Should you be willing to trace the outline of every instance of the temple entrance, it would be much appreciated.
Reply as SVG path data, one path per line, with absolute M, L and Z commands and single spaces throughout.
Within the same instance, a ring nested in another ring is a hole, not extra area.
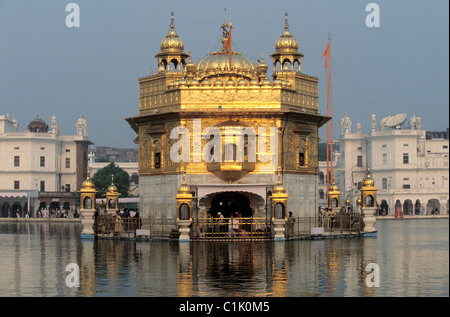
M 226 218 L 235 217 L 238 213 L 244 218 L 248 218 L 253 216 L 253 211 L 251 207 L 249 198 L 245 195 L 240 193 L 234 192 L 223 192 L 225 193 L 220 193 L 214 196 L 211 201 L 211 207 L 207 212 L 214 218 L 216 218 L 219 212 Z

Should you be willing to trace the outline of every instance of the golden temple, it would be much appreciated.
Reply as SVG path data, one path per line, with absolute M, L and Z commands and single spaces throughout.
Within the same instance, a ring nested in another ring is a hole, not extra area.
M 231 23 L 222 24 L 222 47 L 197 62 L 193 62 L 191 52 L 185 54 L 183 41 L 175 31 L 173 12 L 169 32 L 160 44 L 160 51 L 154 56 L 157 60 L 157 73 L 140 78 L 139 115 L 126 119 L 137 135 L 135 142 L 139 145 L 140 209 L 142 218 L 156 218 L 179 219 L 176 199 L 178 187 L 185 181 L 192 191 L 192 203 L 189 207 L 189 218 L 206 218 L 208 214 L 214 217 L 220 212 L 227 218 L 239 212 L 246 217 L 275 217 L 271 205 L 272 192 L 282 187 L 289 198 L 283 216 L 289 211 L 296 217 L 314 216 L 318 209 L 317 194 L 318 156 L 318 129 L 331 118 L 318 114 L 318 78 L 301 72 L 302 53 L 298 51 L 299 43 L 290 32 L 286 13 L 282 34 L 275 42 L 275 52 L 270 55 L 274 68 L 270 79 L 268 75 L 263 53 L 257 62 L 231 49 Z

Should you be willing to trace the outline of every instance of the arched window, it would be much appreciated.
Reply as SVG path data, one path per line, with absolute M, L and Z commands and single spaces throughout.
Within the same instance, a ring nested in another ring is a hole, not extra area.
M 374 207 L 374 199 L 372 195 L 367 195 L 366 198 L 366 207 Z
M 337 198 L 333 198 L 332 201 L 332 207 L 334 208 L 335 207 L 339 207 L 338 204 L 338 199 Z
M 92 209 L 92 201 L 90 197 L 85 197 L 84 202 L 84 209 Z
M 285 208 L 283 204 L 281 203 L 277 203 L 275 207 L 275 219 L 284 219 L 285 217 Z
M 190 218 L 190 209 L 188 205 L 184 203 L 180 206 L 180 210 L 179 219 L 182 220 L 189 220 Z

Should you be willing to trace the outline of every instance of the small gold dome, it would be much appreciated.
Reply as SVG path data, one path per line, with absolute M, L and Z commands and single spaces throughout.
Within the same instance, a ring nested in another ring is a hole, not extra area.
M 214 81 L 214 86 L 217 87 L 222 87 L 223 85 L 223 84 L 222 80 L 218 79 Z
M 247 86 L 247 82 L 246 80 L 242 78 L 242 79 L 239 80 L 237 84 L 239 88 L 240 87 L 245 87 Z
M 271 84 L 270 80 L 266 78 L 267 79 L 265 79 L 261 82 L 261 86 L 271 86 Z
M 196 87 L 199 86 L 199 81 L 196 79 L 192 79 L 189 83 L 189 85 Z
M 197 69 L 197 65 L 193 63 L 191 57 L 189 61 L 186 65 L 185 68 L 187 73 L 196 73 Z
M 259 83 L 257 79 L 252 79 L 250 82 L 250 86 L 251 86 L 255 87 L 259 85 Z
M 337 185 L 336 186 L 335 182 L 333 178 L 333 182 L 330 186 L 329 189 L 329 193 L 339 193 L 339 189 Z
M 286 193 L 286 189 L 284 185 L 282 183 L 282 177 L 281 172 L 278 172 L 278 179 L 277 183 L 273 188 L 272 194 L 284 194 Z
M 113 180 L 114 180 L 112 175 L 111 185 L 108 187 L 107 192 L 112 193 L 117 193 L 118 190 L 116 186 L 114 185 Z
M 276 52 L 281 53 L 297 52 L 299 47 L 298 41 L 293 37 L 289 31 L 288 27 L 287 18 L 287 13 L 285 13 L 285 29 L 283 33 L 278 39 L 275 44 L 275 46 Z
M 273 86 L 278 86 L 276 87 L 282 86 L 282 81 L 279 79 L 275 79 L 273 82 Z
M 234 87 L 235 85 L 235 83 L 231 78 L 226 81 L 226 86 L 229 87 Z
M 86 192 L 91 192 L 95 191 L 95 185 L 93 181 L 91 180 L 89 170 L 88 168 L 87 172 L 87 176 L 85 180 L 84 180 L 82 184 L 81 191 Z
M 203 79 L 201 82 L 201 86 L 211 86 L 211 81 L 207 78 Z
M 171 14 L 171 25 L 170 27 L 171 29 L 164 39 L 162 41 L 160 45 L 160 48 L 161 52 L 166 53 L 183 53 L 184 51 L 184 44 L 182 40 L 179 37 L 174 30 L 173 19 L 173 11 Z
M 186 183 L 186 176 L 184 171 L 183 174 L 183 179 L 182 183 L 178 188 L 177 193 L 180 195 L 192 195 L 190 186 Z
M 282 182 L 278 182 L 274 187 L 273 190 L 273 194 L 278 194 L 287 192 L 286 191 L 286 189 L 283 184 L 280 183 Z
M 178 194 L 191 194 L 191 190 L 189 185 L 184 182 L 183 182 L 178 189 Z
M 363 182 L 363 187 L 374 187 L 374 181 L 371 177 L 370 175 L 370 171 L 368 167 L 368 169 L 366 178 Z

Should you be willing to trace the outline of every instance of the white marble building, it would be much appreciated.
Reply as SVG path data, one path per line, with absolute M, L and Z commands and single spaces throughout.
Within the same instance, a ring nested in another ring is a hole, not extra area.
M 370 129 L 369 133 L 363 133 L 361 124 L 357 123 L 355 131 L 351 131 L 352 125 L 350 118 L 346 115 L 341 119 L 340 124 L 341 129 L 338 143 L 340 147 L 339 159 L 334 168 L 334 174 L 335 180 L 342 194 L 341 201 L 344 201 L 347 194 L 354 207 L 359 193 L 358 188 L 365 177 L 368 166 L 378 189 L 377 200 L 378 205 L 392 215 L 396 205 L 407 214 L 430 213 L 436 209 L 441 213 L 448 213 L 449 199 L 449 149 L 448 130 L 439 132 L 428 132 L 422 129 L 421 118 L 415 115 L 408 120 L 406 114 L 399 114 L 395 116 L 385 116 L 378 125 L 376 115 L 372 114 L 370 120 Z

